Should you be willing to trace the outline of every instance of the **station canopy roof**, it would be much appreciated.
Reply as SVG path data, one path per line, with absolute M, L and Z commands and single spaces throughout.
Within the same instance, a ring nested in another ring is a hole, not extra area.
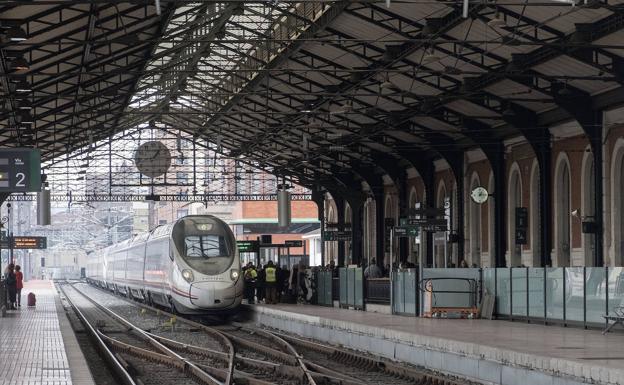
M 464 13 L 461 1 L 224 1 L 98 1 L 31 0 L 2 2 L 0 8 L 2 108 L 0 112 L 1 146 L 37 146 L 49 161 L 121 132 L 148 126 L 176 129 L 214 143 L 226 155 L 255 162 L 265 169 L 307 186 L 321 185 L 344 189 L 364 182 L 372 186 L 400 176 L 399 169 L 412 166 L 422 173 L 432 160 L 445 159 L 455 171 L 465 149 L 480 148 L 491 161 L 497 159 L 503 139 L 524 136 L 536 152 L 550 142 L 549 125 L 575 120 L 586 134 L 595 139 L 600 136 L 601 110 L 624 102 L 624 6 L 620 0 L 579 2 L 523 0 L 471 2 Z

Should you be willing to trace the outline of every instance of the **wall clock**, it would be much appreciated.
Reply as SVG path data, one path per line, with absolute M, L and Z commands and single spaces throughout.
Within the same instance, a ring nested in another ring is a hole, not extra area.
M 471 194 L 470 194 L 472 199 L 475 203 L 482 204 L 486 202 L 489 196 L 488 191 L 483 187 L 479 186 L 472 190 Z
M 144 175 L 151 178 L 156 178 L 166 173 L 171 165 L 171 154 L 166 145 L 159 141 L 149 141 L 140 145 L 135 152 L 134 157 L 135 164 L 138 170 Z

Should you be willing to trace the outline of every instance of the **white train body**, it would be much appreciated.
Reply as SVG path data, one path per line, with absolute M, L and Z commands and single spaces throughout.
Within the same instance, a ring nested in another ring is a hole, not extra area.
M 172 224 L 160 226 L 148 233 L 138 235 L 129 240 L 108 247 L 95 253 L 90 258 L 87 265 L 87 279 L 91 282 L 115 291 L 164 306 L 173 308 L 181 313 L 209 313 L 230 312 L 240 305 L 243 294 L 243 280 L 240 273 L 241 269 L 235 238 L 227 224 L 215 217 L 208 215 L 184 217 Z

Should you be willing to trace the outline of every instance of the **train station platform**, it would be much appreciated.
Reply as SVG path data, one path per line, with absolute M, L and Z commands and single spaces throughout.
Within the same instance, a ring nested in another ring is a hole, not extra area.
M 22 306 L 17 310 L 7 311 L 6 317 L 0 319 L 0 385 L 92 385 L 94 382 L 75 335 L 66 316 L 57 293 L 51 281 L 28 281 L 22 291 Z M 36 307 L 27 307 L 26 296 L 29 292 L 35 293 L 37 300 Z
M 488 384 L 525 385 L 602 384 L 607 385 L 624 385 L 624 333 L 601 334 L 600 330 L 589 330 L 504 321 L 418 318 L 308 305 L 281 305 L 247 305 L 256 323 L 321 341 L 328 342 L 440 371 L 449 374 L 465 377 Z

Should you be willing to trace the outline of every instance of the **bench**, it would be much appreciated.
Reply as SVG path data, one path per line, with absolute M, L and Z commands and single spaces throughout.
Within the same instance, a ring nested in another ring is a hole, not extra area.
M 603 316 L 607 324 L 607 326 L 602 332 L 603 335 L 610 331 L 613 327 L 619 324 L 624 328 L 624 306 L 621 306 L 614 309 L 612 314 L 607 314 Z M 613 321 L 613 323 L 609 325 L 609 321 Z

